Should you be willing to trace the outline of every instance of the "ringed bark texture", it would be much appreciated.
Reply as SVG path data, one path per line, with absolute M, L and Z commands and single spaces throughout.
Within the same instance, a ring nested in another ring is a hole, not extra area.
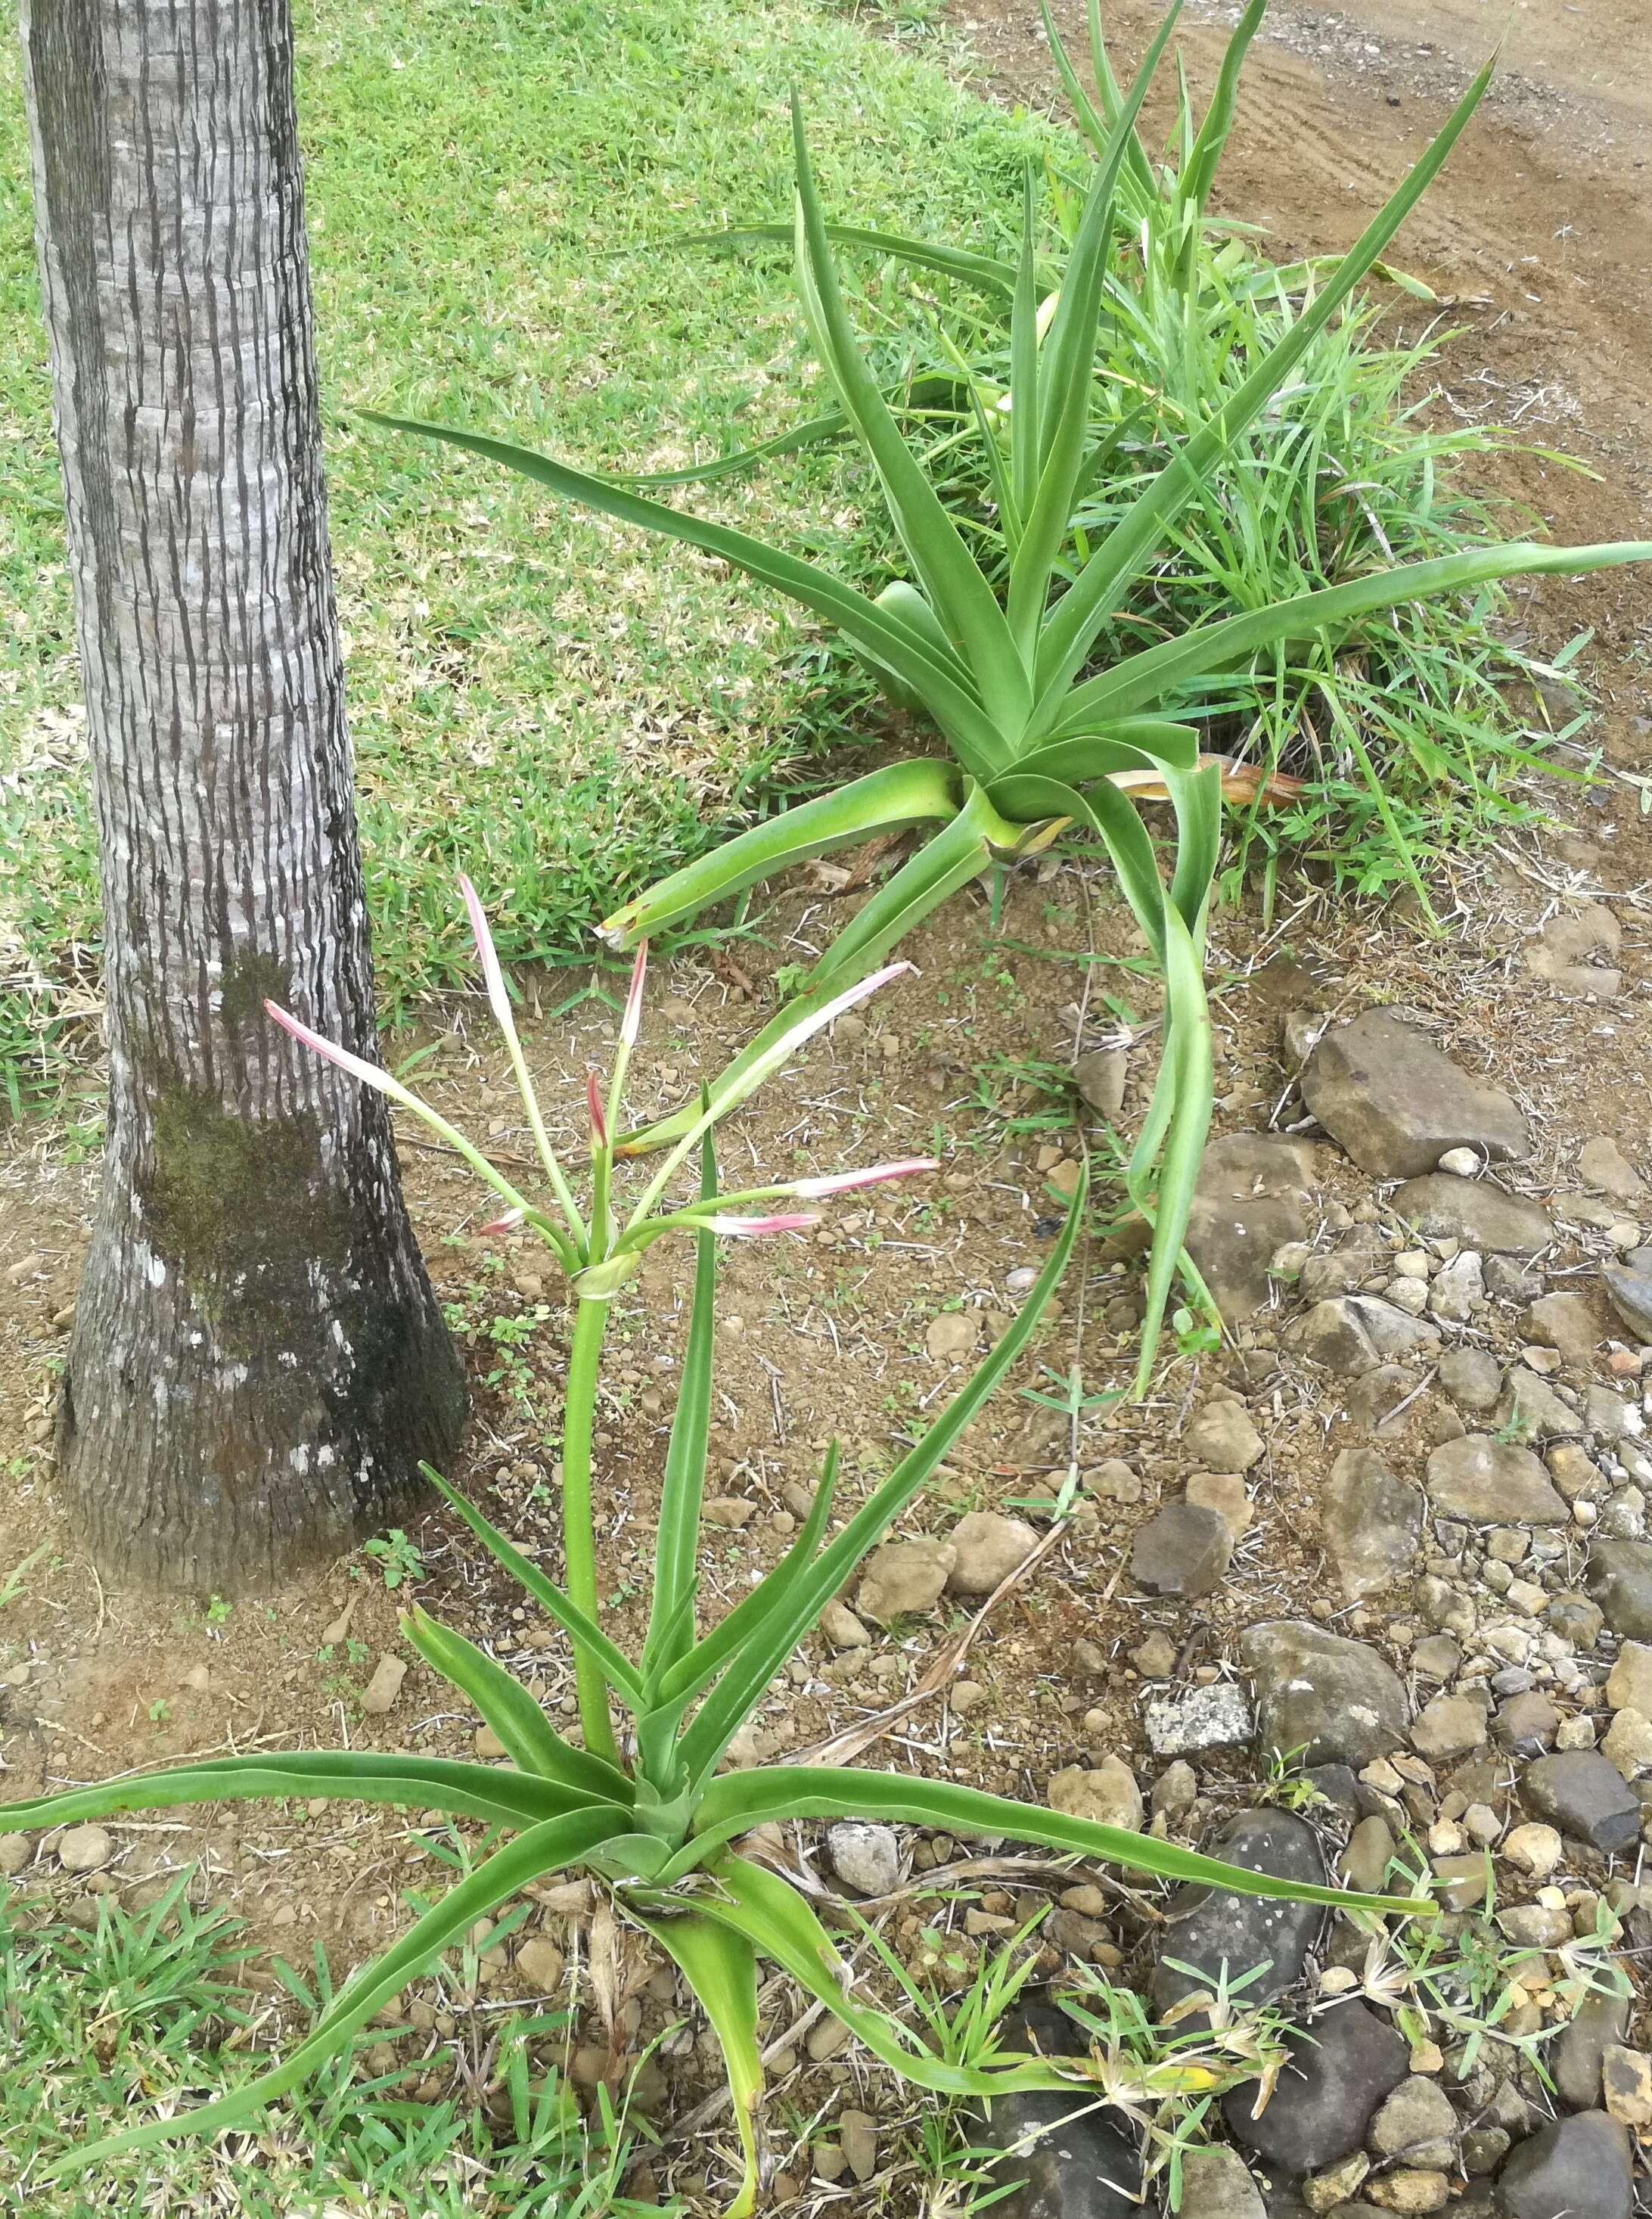
M 23 0 L 22 27 L 41 266 L 102 858 L 110 1080 L 107 1152 L 98 1215 L 82 1281 L 57 1427 L 61 1489 L 90 1545 L 116 1576 L 180 1589 L 227 1593 L 273 1584 L 307 1561 L 346 1549 L 415 1500 L 419 1458 L 444 1458 L 463 1422 L 462 1376 L 407 1223 L 384 1103 L 302 1049 L 264 1017 L 266 995 L 363 1054 L 374 1055 L 373 991 L 326 513 L 287 0 Z

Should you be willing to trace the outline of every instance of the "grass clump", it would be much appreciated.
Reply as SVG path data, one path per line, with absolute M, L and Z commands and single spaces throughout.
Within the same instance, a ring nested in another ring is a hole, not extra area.
M 7 2072 L 0 2077 L 0 2213 L 54 2219 L 140 2211 L 233 2215 L 238 2219 L 623 2219 L 657 2210 L 622 2194 L 627 2140 L 606 2105 L 589 2128 L 556 2071 L 531 2072 L 525 2041 L 500 2043 L 500 2078 L 481 2105 L 450 2091 L 414 2102 L 402 2074 L 421 2063 L 420 2049 L 405 2045 L 397 2072 L 363 2073 L 346 2051 L 302 2093 L 214 2145 L 194 2141 L 117 2159 L 85 2182 L 46 2184 L 40 2171 L 85 2140 L 123 2124 L 135 2100 L 189 2099 L 203 2086 L 250 2079 L 260 2060 L 251 2043 L 265 2036 L 273 1998 L 246 1983 L 250 1955 L 236 1919 L 191 1905 L 185 1873 L 142 1911 L 102 1896 L 91 1927 L 67 1922 L 0 1886 L 0 2023 L 6 2029 Z M 312 2015 L 331 1997 L 324 1959 L 307 1980 L 283 1964 L 276 1970 L 289 1999 Z M 562 2040 L 565 2017 L 521 2013 L 511 2031 Z

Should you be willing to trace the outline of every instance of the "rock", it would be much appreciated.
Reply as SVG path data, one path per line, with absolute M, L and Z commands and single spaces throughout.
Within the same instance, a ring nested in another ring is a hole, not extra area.
M 1312 2034 L 1295 2030 L 1286 2040 L 1289 2059 L 1271 2099 L 1259 2118 L 1250 2116 L 1255 2093 L 1247 2085 L 1231 2090 L 1222 2101 L 1231 2137 L 1288 2172 L 1301 2174 L 1329 2166 L 1361 2147 L 1377 2107 L 1407 2075 L 1410 2053 L 1406 2041 L 1360 2000 L 1345 2002 L 1314 2021 Z
M 1621 946 L 1621 927 L 1615 914 L 1603 904 L 1591 902 L 1573 914 L 1551 917 L 1521 952 L 1531 973 L 1569 998 L 1612 1000 L 1622 991 L 1622 975 L 1615 967 L 1593 961 L 1595 956 L 1616 954 Z
M 835 1876 L 865 1899 L 892 1894 L 901 1885 L 902 1868 L 898 1840 L 891 1827 L 862 1821 L 843 1821 L 829 1827 L 826 1838 L 827 1853 Z
M 1623 1645 L 1604 1687 L 1607 1704 L 1614 1710 L 1630 1709 L 1652 1717 L 1652 1645 L 1630 1640 Z
M 1145 1706 L 1144 1724 L 1149 1746 L 1157 1756 L 1179 1756 L 1219 1748 L 1239 1747 L 1249 1743 L 1253 1729 L 1250 1708 L 1240 1688 L 1230 1682 L 1220 1681 L 1155 1698 Z
M 87 1824 L 70 1828 L 60 1836 L 57 1843 L 57 1856 L 64 1871 L 77 1875 L 98 1872 L 107 1866 L 114 1852 L 110 1835 L 100 1825 Z
M 393 1653 L 385 1653 L 380 1659 L 362 1693 L 360 1702 L 363 1712 L 368 1715 L 383 1716 L 391 1711 L 399 1697 L 408 1668 L 405 1660 Z
M 1570 1644 L 1577 1650 L 1587 1652 L 1597 1645 L 1604 1623 L 1603 1614 L 1598 1606 L 1582 1594 L 1563 1592 L 1551 1598 L 1545 1613 L 1547 1623 L 1559 1638 Z
M 523 1942 L 515 1954 L 515 1970 L 525 1988 L 535 1994 L 550 1994 L 561 1986 L 565 1961 L 562 1951 L 548 1938 L 539 1935 Z
M 1599 1745 L 1604 1756 L 1627 1781 L 1652 1770 L 1652 1719 L 1634 1708 L 1619 1709 Z
M 1072 1067 L 1073 1081 L 1084 1103 L 1109 1123 L 1117 1119 L 1122 1107 L 1127 1075 L 1127 1053 L 1122 1047 L 1089 1050 L 1078 1057 Z
M 1635 2201 L 1630 2139 L 1624 2127 L 1602 2112 L 1587 2111 L 1551 2123 L 1514 2148 L 1495 2182 L 1497 2205 L 1506 2219 L 1631 2219 Z
M 1439 1327 L 1375 1296 L 1351 1294 L 1320 1301 L 1286 1327 L 1284 1344 L 1331 1371 L 1354 1376 L 1383 1364 L 1400 1360 L 1421 1350 L 1434 1350 L 1440 1339 Z
M 1471 1147 L 1489 1161 L 1526 1156 L 1531 1147 L 1526 1120 L 1509 1096 L 1469 1074 L 1444 1055 L 1427 1036 L 1387 1010 L 1373 1010 L 1326 1034 L 1308 1058 L 1300 1081 L 1307 1109 L 1360 1167 L 1376 1177 L 1407 1178 L 1434 1173 L 1444 1153 L 1461 1146 Z
M 1527 1765 L 1520 1789 L 1527 1807 L 1568 1837 L 1584 1842 L 1607 1855 L 1626 1850 L 1639 1839 L 1642 1817 L 1639 1802 L 1609 1760 L 1596 1750 L 1574 1750 L 1546 1756 Z
M 1493 1409 L 1502 1391 L 1502 1370 L 1489 1352 L 1467 1344 L 1447 1351 L 1440 1358 L 1438 1376 L 1440 1388 L 1459 1408 L 1475 1415 Z
M 1140 1501 L 1144 1493 L 1144 1482 L 1133 1467 L 1122 1459 L 1113 1458 L 1084 1470 L 1081 1482 L 1087 1492 L 1105 1501 L 1127 1505 Z
M 1371 2160 L 1363 2150 L 1358 2150 L 1301 2184 L 1302 2205 L 1316 2215 L 1337 2212 L 1348 2208 L 1359 2211 L 1361 2206 L 1351 2203 L 1371 2172 Z
M 1131 1576 L 1135 1585 L 1146 1593 L 1193 1599 L 1210 1593 L 1221 1582 L 1232 1557 L 1233 1540 L 1227 1522 L 1214 1511 L 1186 1501 L 1170 1504 L 1155 1514 L 1137 1533 L 1131 1555 Z
M 1056 1773 L 1050 1780 L 1046 1798 L 1052 1811 L 1101 1824 L 1139 1831 L 1144 1816 L 1144 1803 L 1140 1789 L 1130 1768 L 1118 1756 L 1109 1755 L 1096 1768 L 1070 1767 Z
M 1239 2153 L 1223 2144 L 1188 2150 L 1182 2160 L 1182 2197 L 1175 2219 L 1267 2219 L 1267 2212 L 1260 2190 Z
M 993 2147 L 1015 2154 L 1002 2159 L 994 2168 L 997 2179 L 1019 2184 L 991 2207 L 1000 2219 L 1142 2219 L 1142 2166 L 1133 2137 L 1107 2106 L 1080 2107 L 1069 2092 L 1051 2090 L 998 2098 L 991 2104 L 989 2133 Z M 1051 2056 L 1085 2054 L 1089 2042 L 1061 2012 L 1046 2002 L 1024 1998 L 1005 2023 L 1006 2048 L 1031 2048 Z
M 1605 2110 L 1612 2118 L 1637 2131 L 1652 2127 L 1652 2060 L 1643 2052 L 1619 2044 L 1606 2050 L 1603 2061 L 1602 2082 Z
M 0 1836 L 0 1876 L 13 1877 L 25 1869 L 31 1862 L 33 1853 L 28 1837 L 22 1832 L 9 1832 Z
M 1410 1180 L 1392 1198 L 1394 1214 L 1423 1237 L 1435 1240 L 1452 1239 L 1482 1253 L 1534 1257 L 1550 1246 L 1556 1237 L 1551 1219 L 1537 1203 L 1508 1193 L 1488 1180 L 1464 1181 L 1438 1173 Z
M 1478 1150 L 1468 1147 L 1455 1147 L 1446 1151 L 1440 1158 L 1438 1168 L 1440 1172 L 1463 1178 L 1478 1177 L 1485 1166 Z
M 1235 1545 L 1251 1527 L 1255 1510 L 1242 1477 L 1236 1474 L 1208 1472 L 1191 1475 L 1187 1483 L 1184 1500 L 1196 1507 L 1214 1510 L 1223 1520 Z
M 1241 1133 L 1220 1137 L 1208 1145 L 1198 1177 L 1185 1244 L 1226 1320 L 1233 1323 L 1269 1305 L 1273 1292 L 1269 1265 L 1278 1247 L 1307 1237 L 1313 1196 L 1313 1153 L 1306 1144 L 1283 1136 Z
M 1429 1455 L 1424 1484 L 1435 1514 L 1478 1527 L 1510 1525 L 1565 1526 L 1570 1523 L 1570 1510 L 1554 1488 L 1542 1462 L 1527 1449 L 1488 1435 L 1472 1434 L 1442 1444 Z
M 1370 2125 L 1370 2147 L 1379 2157 L 1404 2157 L 1407 2165 L 1446 2169 L 1456 2158 L 1456 2115 L 1439 2083 L 1414 2072 L 1388 2098 Z
M 847 1606 L 835 1600 L 824 1606 L 818 1622 L 821 1633 L 827 1644 L 836 1652 L 872 1645 L 873 1637 L 869 1631 Z
M 1183 1442 L 1187 1458 L 1215 1474 L 1243 1474 L 1250 1470 L 1264 1453 L 1264 1443 L 1242 1404 L 1220 1401 L 1210 1404 L 1191 1421 Z
M 1652 1344 L 1652 1265 L 1638 1266 L 1630 1259 L 1620 1264 L 1605 1265 L 1600 1277 L 1614 1312 L 1637 1343 L 1643 1345 Z M 1632 1252 L 1635 1257 L 1652 1257 L 1652 1251 L 1642 1249 Z
M 1278 1620 L 1250 1627 L 1240 1638 L 1240 1656 L 1256 1682 L 1262 1744 L 1269 1750 L 1288 1755 L 1301 1751 L 1305 1763 L 1345 1762 L 1357 1769 L 1404 1745 L 1409 1717 L 1403 1686 L 1376 1650 L 1332 1633 L 1309 1620 Z
M 1451 2183 L 1444 2171 L 1438 2169 L 1406 2169 L 1393 2172 L 1367 2184 L 1367 2196 L 1371 2203 L 1405 2219 L 1418 2219 L 1442 2210 L 1451 2197 Z
M 1370 1447 L 1343 1450 L 1333 1463 L 1322 1499 L 1320 1520 L 1326 1547 L 1334 1563 L 1345 1594 L 1353 1601 L 1388 1586 L 1410 1569 L 1419 1545 L 1424 1520 L 1424 1498 L 1414 1483 L 1396 1475 L 1381 1452 Z
M 1599 1335 L 1591 1304 L 1585 1296 L 1574 1294 L 1556 1293 L 1543 1296 L 1529 1305 L 1523 1323 L 1528 1340 L 1558 1350 L 1565 1362 L 1587 1370 L 1592 1364 Z
M 1384 1284 L 1391 1275 L 1391 1253 L 1376 1225 L 1356 1224 L 1327 1254 L 1310 1254 L 1301 1266 L 1296 1290 L 1305 1305 L 1360 1290 L 1369 1283 Z
M 1492 1727 L 1498 1744 L 1520 1756 L 1535 1756 L 1553 1746 L 1560 1722 L 1559 1714 L 1553 1702 L 1538 1689 L 1518 1692 L 1500 1706 Z
M 1167 1679 L 1174 1669 L 1179 1652 L 1177 1645 L 1166 1633 L 1155 1628 L 1130 1654 L 1132 1662 L 1145 1679 Z
M 1190 1995 L 1215 1984 L 1225 1965 L 1231 1985 L 1260 1966 L 1267 1968 L 1242 1991 L 1256 2005 L 1278 1995 L 1298 1980 L 1326 1916 L 1319 1906 L 1240 1895 L 1226 1890 L 1189 1885 L 1178 1889 L 1170 1906 L 1164 1953 L 1152 1976 L 1151 1992 L 1154 2008 L 1161 2015 Z M 1227 1862 L 1296 1882 L 1325 1885 L 1325 1864 L 1317 1837 L 1304 1820 L 1282 1810 L 1258 1810 L 1241 1812 L 1224 1826 L 1210 1844 L 1209 1853 Z
M 1512 1829 L 1502 1846 L 1501 1855 L 1518 1869 L 1539 1880 L 1546 1880 L 1559 1867 L 1563 1851 L 1562 1839 L 1556 1829 L 1542 1823 L 1527 1823 Z
M 1608 1627 L 1623 1638 L 1652 1644 L 1652 1543 L 1632 1540 L 1607 1540 L 1594 1544 L 1585 1578 L 1588 1594 L 1602 1612 Z
M 1441 1694 L 1435 1697 L 1417 1716 L 1412 1729 L 1413 1746 L 1430 1762 L 1450 1761 L 1482 1749 L 1488 1737 L 1486 1705 L 1465 1694 Z
M 1574 2110 L 1599 2110 L 1602 2100 L 1604 2062 L 1608 2050 L 1624 2041 L 1630 2023 L 1629 1997 L 1596 1991 L 1586 1996 L 1556 2038 L 1548 2057 L 1557 2092 L 1563 2104 Z
M 1584 1185 L 1616 1201 L 1631 1203 L 1640 1201 L 1647 1193 L 1647 1184 L 1630 1161 L 1625 1156 L 1614 1138 L 1600 1134 L 1586 1141 L 1580 1153 L 1578 1170 Z
M 878 2137 L 876 2123 L 870 2115 L 857 2110 L 847 2110 L 839 2114 L 839 2141 L 849 2172 L 857 2183 L 869 2181 L 878 2167 Z
M 1477 1251 L 1465 1248 L 1441 1269 L 1428 1289 L 1427 1305 L 1431 1314 L 1444 1324 L 1466 1325 L 1483 1308 L 1486 1297 L 1482 1259 Z
M 1494 1415 L 1498 1428 L 1521 1440 L 1547 1441 L 1580 1437 L 1585 1429 L 1581 1419 L 1569 1405 L 1561 1400 L 1540 1377 L 1525 1365 L 1516 1365 L 1508 1372 L 1502 1397 Z
M 1387 1884 L 1388 1868 L 1397 1848 L 1388 1824 L 1380 1813 L 1374 1812 L 1360 1820 L 1353 1828 L 1338 1868 L 1344 1884 L 1359 1893 L 1375 1894 L 1382 1893 Z
M 871 1553 L 860 1578 L 857 1598 L 860 1612 L 885 1625 L 903 1614 L 928 1611 L 940 1600 L 956 1563 L 956 1551 L 950 1543 L 927 1538 L 883 1543 Z
M 1585 1391 L 1583 1412 L 1587 1433 L 1608 1445 L 1640 1433 L 1638 1409 L 1609 1387 L 1593 1383 Z
M 955 1553 L 955 1561 L 946 1582 L 947 1592 L 971 1596 L 987 1595 L 1022 1563 L 1040 1541 L 1036 1529 L 1024 1520 L 988 1511 L 967 1514 L 947 1537 Z
M 979 1314 L 971 1311 L 946 1311 L 934 1318 L 926 1330 L 925 1345 L 928 1354 L 936 1359 L 956 1360 L 970 1354 L 978 1344 L 980 1324 Z
M 1537 1298 L 1543 1291 L 1543 1279 L 1537 1267 L 1512 1255 L 1493 1255 L 1486 1261 L 1485 1276 L 1488 1298 L 1521 1307 Z
M 507 1753 L 504 1743 L 491 1726 L 484 1725 L 474 1731 L 474 1752 L 480 1761 L 489 1762 L 504 1758 Z

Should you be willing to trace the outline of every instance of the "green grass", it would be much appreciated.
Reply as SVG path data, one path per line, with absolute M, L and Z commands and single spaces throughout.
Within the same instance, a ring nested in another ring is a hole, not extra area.
M 610 2111 L 588 2129 L 556 2071 L 529 2063 L 528 2036 L 562 2038 L 562 2020 L 524 2014 L 514 2042 L 490 2014 L 483 2040 L 499 2039 L 489 2114 L 450 2093 L 418 2104 L 388 2076 L 338 2059 L 306 2091 L 233 2134 L 114 2160 L 84 2179 L 43 2185 L 39 2169 L 76 2145 L 126 2123 L 132 2108 L 176 2092 L 186 2100 L 252 2073 L 260 2057 L 245 2046 L 252 2029 L 267 2042 L 270 1999 L 244 1984 L 247 1955 L 234 1919 L 190 1907 L 184 1876 L 146 1911 L 127 1912 L 105 1896 L 90 1930 L 57 1919 L 0 1885 L 0 2027 L 4 2027 L 6 2069 L 0 2076 L 0 2213 L 36 2219 L 90 2219 L 101 2213 L 227 2214 L 239 2219 L 624 2219 L 655 2210 L 620 2193 L 628 2147 Z M 282 1969 L 286 1986 L 307 2011 L 326 1998 L 326 1980 Z M 423 2036 L 399 2046 L 411 2064 L 422 2056 Z
M 506 961 L 588 957 L 592 922 L 702 848 L 833 737 L 865 687 L 758 590 L 424 447 L 355 424 L 346 411 L 367 404 L 493 424 L 598 466 L 665 467 L 785 426 L 811 372 L 789 270 L 775 264 L 637 251 L 666 234 L 785 205 L 792 186 L 785 94 L 793 81 L 820 121 L 824 184 L 841 202 L 892 217 L 916 206 L 957 232 L 1011 201 L 1024 153 L 1048 134 L 986 108 L 910 53 L 805 0 L 399 1 L 362 6 L 300 7 L 300 77 L 334 533 L 380 979 L 390 1016 L 470 975 L 450 886 L 462 857 L 491 904 Z M 33 247 L 15 26 L 0 36 L 0 852 L 22 864 L 0 892 L 0 1105 L 59 1077 L 65 1052 L 90 1045 L 99 928 L 95 852 L 78 730 L 64 718 L 79 696 Z M 837 559 L 860 539 L 859 485 L 846 456 L 804 456 L 786 472 L 786 535 Z M 775 488 L 765 482 L 697 496 L 730 520 L 763 529 Z

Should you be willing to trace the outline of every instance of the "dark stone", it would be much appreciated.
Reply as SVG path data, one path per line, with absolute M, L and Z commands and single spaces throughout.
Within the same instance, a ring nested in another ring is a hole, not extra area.
M 993 2168 L 998 2178 L 1019 2184 L 991 2207 L 1005 2219 L 1141 2219 L 1142 2164 L 1134 2136 L 1108 2108 L 1085 2108 L 1086 2091 L 1077 2086 L 1072 2092 L 1034 2092 L 1000 2098 L 991 2104 L 987 2135 L 991 2146 L 1008 2154 Z M 1047 2001 L 1034 1997 L 1023 1999 L 1006 2025 L 1006 2046 L 1053 2056 L 1085 2054 L 1089 2043 L 1072 2022 Z M 1037 2139 L 1020 2148 L 1035 2132 Z
M 1232 1557 L 1233 1537 L 1227 1521 L 1210 1507 L 1185 1501 L 1172 1502 L 1157 1514 L 1136 1534 L 1130 1568 L 1134 1584 L 1149 1594 L 1192 1599 L 1209 1594 L 1221 1582 Z
M 1300 1751 L 1305 1763 L 1340 1762 L 1357 1769 L 1406 1744 L 1410 1716 L 1402 1683 L 1382 1656 L 1367 1645 L 1333 1634 L 1311 1621 L 1282 1619 L 1251 1627 L 1241 1638 L 1240 1656 L 1256 1684 L 1261 1737 L 1264 1749 L 1289 1756 Z
M 1454 1238 L 1485 1254 L 1501 1253 L 1531 1258 L 1550 1246 L 1556 1237 L 1553 1222 L 1538 1203 L 1509 1194 L 1487 1179 L 1461 1179 L 1445 1172 L 1409 1180 L 1393 1197 L 1392 1207 L 1398 1217 L 1428 1239 Z
M 1403 2037 L 1361 2001 L 1352 1999 L 1315 2020 L 1312 2035 L 1298 2029 L 1287 2037 L 1288 2061 L 1272 2098 L 1258 2119 L 1251 2117 L 1255 2090 L 1245 2084 L 1227 2092 L 1222 2108 L 1232 2138 L 1289 2173 L 1301 2175 L 1332 2165 L 1363 2144 L 1377 2106 L 1409 2073 L 1410 2051 Z
M 1350 1829 L 1362 1815 L 1361 1785 L 1354 1770 L 1345 1764 L 1332 1763 L 1308 1768 L 1303 1777 L 1325 1799 L 1339 1819 Z
M 1518 2147 L 1506 2162 L 1496 2183 L 1497 2209 L 1509 2219 L 1631 2219 L 1635 2201 L 1631 2146 L 1627 2129 L 1602 2112 L 1590 2110 L 1552 2123 Z
M 1566 1835 L 1590 1845 L 1606 1855 L 1631 1849 L 1641 1835 L 1642 1812 L 1638 1800 L 1610 1761 L 1597 1750 L 1566 1750 L 1539 1758 L 1527 1767 L 1521 1782 L 1522 1797 L 1528 1809 Z
M 1268 1968 L 1243 1989 L 1248 2005 L 1272 1999 L 1297 1980 L 1326 1915 L 1321 1906 L 1245 1896 L 1222 1889 L 1189 1885 L 1178 1890 L 1169 1909 L 1167 1928 L 1150 1991 L 1155 2009 L 1162 2014 L 1190 1993 L 1214 1985 L 1226 1965 L 1230 1985 L 1260 1966 Z M 1315 1833 L 1302 1819 L 1282 1811 L 1256 1810 L 1241 1812 L 1225 1825 L 1209 1845 L 1209 1854 L 1243 1868 L 1320 1886 L 1326 1884 L 1323 1858 Z
M 1592 1550 L 1586 1581 L 1588 1594 L 1599 1606 L 1608 1625 L 1622 1638 L 1652 1643 L 1652 1543 L 1630 1540 L 1597 1541 Z
M 1553 1746 L 1559 1724 L 1559 1712 L 1549 1697 L 1537 1689 L 1514 1694 L 1499 1706 L 1492 1723 L 1493 1739 L 1518 1756 L 1537 1757 Z
M 1595 1992 L 1586 1997 L 1556 2039 L 1549 2060 L 1561 2101 L 1574 2111 L 1598 2109 L 1601 2103 L 1603 2061 L 1605 2049 L 1626 2042 L 1630 2016 L 1628 1997 Z
M 1632 1260 L 1623 1265 L 1609 1265 L 1603 1268 L 1602 1278 L 1609 1300 L 1620 1321 L 1641 1346 L 1652 1341 L 1652 1268 L 1632 1269 Z M 1647 1256 L 1648 1251 L 1635 1251 L 1636 1257 Z

